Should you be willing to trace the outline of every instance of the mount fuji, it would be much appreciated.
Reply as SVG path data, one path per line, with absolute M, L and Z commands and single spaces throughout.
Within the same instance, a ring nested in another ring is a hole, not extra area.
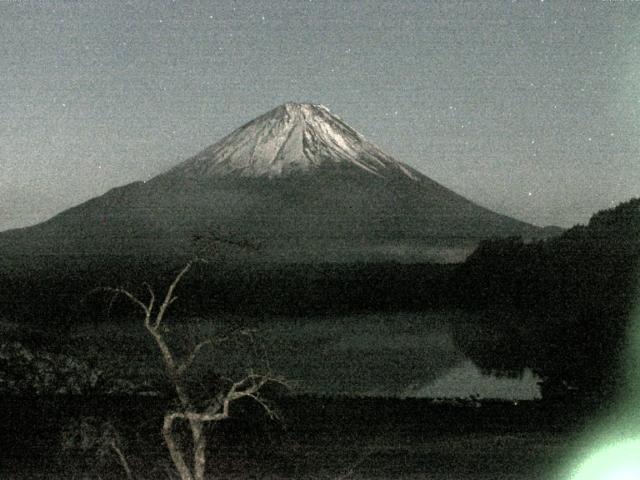
M 287 103 L 257 118 L 192 158 L 174 168 L 170 174 L 204 177 L 236 175 L 246 177 L 279 177 L 316 170 L 326 167 L 358 168 L 380 178 L 406 177 L 417 181 L 421 176 L 418 172 L 395 160 L 367 141 L 358 133 L 322 105 Z
M 377 259 L 391 259 L 447 261 L 461 259 L 481 240 L 489 237 L 517 235 L 529 238 L 546 236 L 543 229 L 491 211 L 466 199 L 385 153 L 321 105 L 286 103 L 246 124 L 203 151 L 146 182 L 135 182 L 115 189 L 61 213 L 41 224 L 0 233 L 0 254 L 119 255 L 179 255 L 189 251 L 193 237 L 213 232 L 258 241 L 263 247 L 264 259 L 279 261 L 342 261 Z

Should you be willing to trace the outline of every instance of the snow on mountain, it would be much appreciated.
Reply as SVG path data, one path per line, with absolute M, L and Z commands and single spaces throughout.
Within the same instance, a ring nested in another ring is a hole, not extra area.
M 231 232 L 235 237 L 256 239 L 263 247 L 262 258 L 277 261 L 346 261 L 378 259 L 424 259 L 442 261 L 463 258 L 480 240 L 497 236 L 521 235 L 525 238 L 538 238 L 543 232 L 538 228 L 483 208 L 386 154 L 321 105 L 286 103 L 242 126 L 215 144 L 164 173 L 149 180 L 119 187 L 70 209 L 36 226 L 0 234 L 0 253 L 97 255 L 144 254 L 172 255 L 192 249 L 194 236 L 215 232 Z
M 305 103 L 285 103 L 239 128 L 215 144 L 172 169 L 170 173 L 193 177 L 205 177 L 235 175 L 246 177 L 274 177 L 285 176 L 294 172 L 305 172 L 325 166 L 338 164 L 356 167 L 379 177 L 388 178 L 400 175 L 416 181 L 423 177 L 420 173 L 390 157 L 329 111 L 325 106 Z

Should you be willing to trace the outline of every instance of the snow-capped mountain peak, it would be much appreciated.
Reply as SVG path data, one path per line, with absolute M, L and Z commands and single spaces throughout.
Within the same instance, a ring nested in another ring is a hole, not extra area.
M 324 166 L 347 166 L 356 167 L 378 177 L 388 178 L 400 175 L 417 181 L 423 176 L 411 168 L 393 159 L 371 143 L 322 105 L 290 102 L 283 104 L 239 128 L 215 144 L 175 167 L 169 173 L 193 177 L 214 177 L 232 175 L 247 177 L 274 177 L 283 176 L 296 172 L 309 172 Z

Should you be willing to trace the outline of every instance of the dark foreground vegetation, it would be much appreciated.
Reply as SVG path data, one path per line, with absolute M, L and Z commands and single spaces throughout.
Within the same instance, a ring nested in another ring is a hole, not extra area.
M 463 347 L 480 366 L 490 370 L 514 372 L 526 365 L 534 369 L 545 379 L 543 394 L 547 396 L 573 394 L 579 397 L 592 396 L 597 399 L 611 398 L 617 390 L 626 387 L 621 383 L 626 376 L 618 369 L 623 363 L 623 356 L 629 353 L 629 324 L 633 307 L 640 297 L 637 282 L 640 275 L 640 199 L 635 199 L 594 215 L 586 226 L 573 227 L 560 236 L 545 241 L 525 243 L 515 237 L 484 242 L 449 278 L 453 296 L 464 307 L 484 312 L 477 325 L 476 336 L 458 334 Z
M 439 404 L 425 400 L 361 398 L 283 397 L 271 399 L 278 410 L 279 420 L 269 420 L 254 402 L 239 403 L 229 420 L 210 427 L 209 457 L 211 478 L 431 478 L 481 479 L 486 478 L 543 479 L 559 467 L 570 450 L 578 426 L 585 418 L 585 413 L 575 408 L 540 402 L 525 402 L 517 405 L 497 402 L 472 403 L 467 401 Z M 0 478 L 53 478 L 116 479 L 125 478 L 123 469 L 113 451 L 104 445 L 104 438 L 115 438 L 135 477 L 165 479 L 175 478 L 158 430 L 169 399 L 161 397 L 109 396 L 108 397 L 66 396 L 28 397 L 4 396 L 0 402 L 3 419 L 0 441 L 1 451 Z M 104 437 L 107 424 L 116 437 Z
M 526 243 L 514 237 L 483 242 L 465 263 L 454 265 L 408 264 L 309 264 L 275 265 L 216 261 L 198 266 L 180 287 L 180 300 L 172 308 L 172 315 L 211 318 L 230 312 L 268 322 L 270 315 L 306 316 L 331 313 L 457 310 L 474 313 L 475 323 L 453 332 L 459 347 L 483 369 L 513 376 L 528 366 L 542 378 L 543 401 L 517 404 L 466 401 L 441 405 L 425 400 L 358 398 L 275 397 L 282 421 L 268 420 L 259 405 L 239 401 L 230 419 L 209 426 L 209 473 L 230 478 L 519 478 L 544 478 L 567 453 L 567 440 L 625 387 L 619 366 L 629 340 L 627 331 L 634 300 L 640 247 L 640 198 L 596 214 L 587 225 L 572 228 L 556 238 Z M 143 296 L 142 282 L 152 280 L 160 292 L 170 284 L 185 259 L 137 258 L 12 258 L 3 259 L 0 280 L 2 317 L 14 324 L 38 326 L 32 330 L 19 328 L 14 339 L 5 330 L 0 347 L 0 408 L 2 413 L 0 477 L 5 478 L 123 478 L 125 456 L 128 468 L 140 478 L 174 478 L 160 432 L 161 418 L 173 405 L 165 390 L 142 391 L 125 378 L 98 378 L 99 367 L 67 356 L 52 344 L 52 332 L 62 340 L 82 322 L 128 322 L 134 319 L 129 301 L 112 301 L 92 289 L 113 284 Z M 19 386 L 29 376 L 29 392 Z

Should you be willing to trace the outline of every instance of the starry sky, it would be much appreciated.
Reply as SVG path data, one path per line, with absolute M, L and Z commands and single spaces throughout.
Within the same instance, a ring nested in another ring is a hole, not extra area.
M 0 113 L 0 230 L 33 224 L 116 186 L 150 178 L 204 148 L 242 124 L 286 101 L 322 103 L 391 155 L 472 200 L 490 208 L 539 225 L 585 223 L 593 212 L 640 194 L 640 0 L 368 1 L 273 0 L 267 1 L 45 1 L 0 1 Z

